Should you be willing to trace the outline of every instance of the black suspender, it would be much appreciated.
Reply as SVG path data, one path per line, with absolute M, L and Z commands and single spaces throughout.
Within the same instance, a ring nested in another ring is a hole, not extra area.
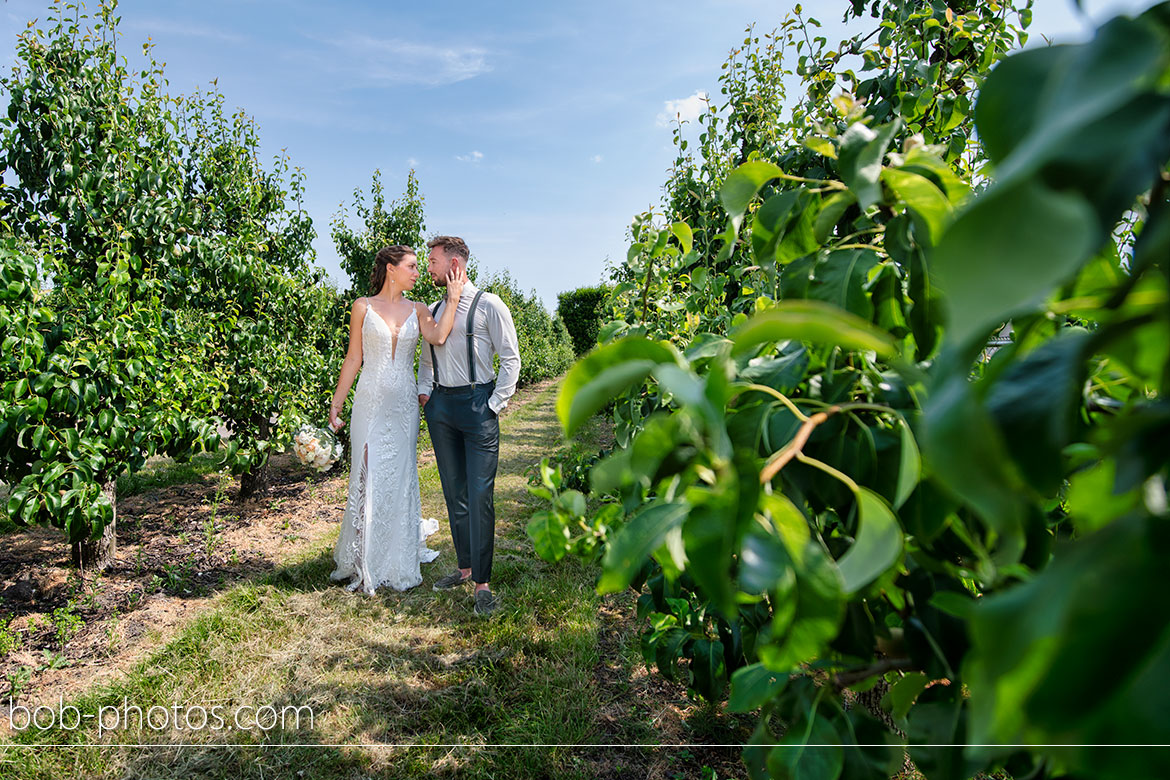
M 475 366 L 474 341 L 474 317 L 476 309 L 483 292 L 481 289 L 475 295 L 469 308 L 466 326 L 466 331 L 467 349 L 469 369 L 469 384 L 476 385 Z
M 476 385 L 474 343 L 474 317 L 480 298 L 483 294 L 483 290 L 478 290 L 472 301 L 468 313 L 465 327 L 466 331 L 469 384 Z M 434 345 L 430 344 L 433 377 L 432 390 L 439 385 L 438 368 Z M 431 309 L 432 318 L 436 317 L 438 308 L 444 302 L 440 300 Z
M 432 360 L 432 372 L 433 376 L 432 387 L 432 395 L 438 384 L 438 371 L 437 360 L 435 354 L 434 345 L 428 342 L 429 347 Z M 443 303 L 442 299 L 431 308 L 432 319 L 436 317 L 438 308 Z

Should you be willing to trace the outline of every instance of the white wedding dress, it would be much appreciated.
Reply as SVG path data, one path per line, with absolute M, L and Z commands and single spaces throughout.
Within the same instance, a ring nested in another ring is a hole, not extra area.
M 426 547 L 425 538 L 439 529 L 437 519 L 422 519 L 417 464 L 417 441 L 419 429 L 419 411 L 414 370 L 414 354 L 419 335 L 417 316 L 413 310 L 396 334 L 371 305 L 367 307 L 361 331 L 363 364 L 356 390 L 351 417 L 351 465 L 348 498 L 334 555 L 335 568 L 330 577 L 335 580 L 349 580 L 348 588 L 370 594 L 383 585 L 402 591 L 422 583 L 420 563 L 433 561 L 439 553 Z

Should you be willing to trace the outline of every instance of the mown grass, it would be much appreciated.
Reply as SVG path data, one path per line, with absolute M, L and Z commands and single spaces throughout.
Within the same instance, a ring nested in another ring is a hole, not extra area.
M 499 747 L 647 742 L 653 735 L 648 725 L 635 719 L 602 732 L 597 715 L 605 702 L 597 689 L 599 615 L 593 567 L 571 561 L 551 566 L 534 557 L 524 529 L 536 503 L 526 492 L 526 469 L 560 444 L 551 388 L 503 421 L 500 475 L 497 484 L 497 541 L 493 585 L 504 606 L 490 621 L 473 615 L 471 589 L 436 594 L 429 585 L 455 565 L 448 535 L 431 538 L 443 555 L 424 570 L 424 585 L 406 593 L 382 592 L 372 599 L 329 584 L 332 540 L 267 577 L 226 591 L 176 638 L 116 683 L 93 689 L 73 702 L 85 724 L 80 728 L 26 729 L 0 750 L 0 777 L 49 778 L 61 777 L 348 778 L 378 773 L 399 778 L 445 776 L 475 778 L 596 777 L 600 766 L 637 760 L 634 753 L 616 757 L 571 747 Z M 231 713 L 241 706 L 311 707 L 313 722 L 269 730 L 230 728 Z M 170 728 L 156 729 L 133 723 L 98 733 L 97 718 L 104 711 L 107 725 L 125 702 L 142 710 L 160 706 L 171 713 Z M 219 706 L 228 728 L 172 728 L 176 704 L 183 715 Z M 421 473 L 424 513 L 445 516 L 434 462 Z
M 195 455 L 183 463 L 168 459 L 162 459 L 156 464 L 149 463 L 139 472 L 124 474 L 117 479 L 117 494 L 121 499 L 164 487 L 201 481 L 207 475 L 216 473 L 222 469 L 223 456 L 215 453 Z

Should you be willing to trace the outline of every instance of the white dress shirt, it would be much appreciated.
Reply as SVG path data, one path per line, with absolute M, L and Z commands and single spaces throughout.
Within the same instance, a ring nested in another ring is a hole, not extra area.
M 516 330 L 510 311 L 497 295 L 486 291 L 481 297 L 477 307 L 473 323 L 476 384 L 483 384 L 496 379 L 495 389 L 487 405 L 498 415 L 515 391 L 521 366 Z M 438 366 L 439 384 L 446 387 L 458 387 L 470 384 L 466 335 L 467 315 L 478 288 L 469 281 L 464 284 L 456 312 L 455 322 L 444 344 L 433 347 Z M 431 357 L 431 345 L 425 342 L 422 346 L 418 375 L 418 395 L 431 395 L 434 373 Z M 493 369 L 493 354 L 500 357 L 500 376 L 495 378 Z M 441 317 L 447 303 L 445 298 L 433 315 L 437 320 Z

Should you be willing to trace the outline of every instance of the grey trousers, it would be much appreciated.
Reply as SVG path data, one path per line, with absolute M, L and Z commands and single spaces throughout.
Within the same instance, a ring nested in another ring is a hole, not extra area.
M 490 582 L 494 546 L 494 484 L 498 466 L 499 436 L 498 416 L 488 407 L 487 402 L 494 390 L 494 383 L 455 388 L 437 387 L 423 408 L 435 454 L 459 568 L 472 570 L 472 579 L 477 583 Z

